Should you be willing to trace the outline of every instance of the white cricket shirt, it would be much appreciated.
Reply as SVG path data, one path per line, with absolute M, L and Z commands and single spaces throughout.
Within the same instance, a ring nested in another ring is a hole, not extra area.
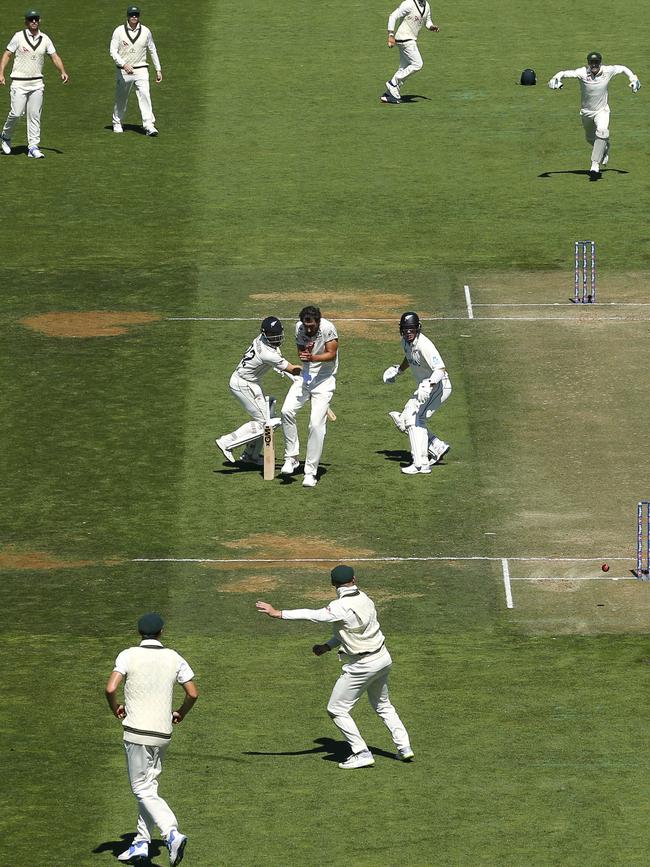
M 577 78 L 580 84 L 581 98 L 581 115 L 592 116 L 603 110 L 608 108 L 608 86 L 611 79 L 618 74 L 625 74 L 631 82 L 637 79 L 634 73 L 624 65 L 601 65 L 599 75 L 593 76 L 589 68 L 585 66 L 572 70 L 561 71 L 554 77 L 561 78 Z
M 418 384 L 423 381 L 430 378 L 433 372 L 437 370 L 445 370 L 445 365 L 443 359 L 433 343 L 426 335 L 420 332 L 412 343 L 408 343 L 403 337 L 401 341 L 405 356 L 412 372 Z
M 253 341 L 244 354 L 234 372 L 238 376 L 245 381 L 258 383 L 265 374 L 272 368 L 279 370 L 286 370 L 289 366 L 289 362 L 283 357 L 278 349 L 268 344 L 263 336 L 259 335 Z
M 423 25 L 431 28 L 432 24 L 430 7 L 428 2 L 421 3 L 416 0 L 404 0 L 397 9 L 393 11 L 389 17 L 387 28 L 389 32 L 394 32 L 396 41 L 416 40 Z M 402 20 L 396 32 L 396 22 Z
M 325 350 L 326 343 L 338 339 L 337 331 L 333 323 L 325 318 L 321 318 L 318 331 L 314 336 L 309 336 L 304 326 L 300 320 L 296 323 L 296 343 L 299 348 L 303 346 L 308 348 L 311 353 L 315 355 L 322 354 Z M 303 362 L 303 381 L 310 386 L 321 382 L 330 376 L 335 376 L 338 369 L 338 351 L 333 361 L 323 362 Z
M 55 54 L 56 50 L 52 41 L 47 35 L 41 32 L 33 40 L 28 30 L 16 32 L 7 46 L 7 51 L 11 52 L 14 56 L 12 71 L 10 76 L 12 80 L 26 80 L 38 78 L 43 78 L 42 71 L 46 54 L 51 55 Z
M 135 68 L 141 68 L 149 66 L 146 59 L 147 50 L 149 51 L 154 68 L 157 72 L 161 70 L 161 65 L 151 31 L 145 26 L 140 24 L 133 31 L 128 24 L 117 26 L 113 33 L 110 45 L 110 55 L 118 67 L 123 68 L 125 64 L 129 63 Z

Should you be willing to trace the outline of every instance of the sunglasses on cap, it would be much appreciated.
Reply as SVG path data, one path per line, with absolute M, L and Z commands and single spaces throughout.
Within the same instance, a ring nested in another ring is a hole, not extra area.
M 40 16 L 30 16 L 25 19 L 25 20 L 30 21 L 38 21 L 40 20 Z

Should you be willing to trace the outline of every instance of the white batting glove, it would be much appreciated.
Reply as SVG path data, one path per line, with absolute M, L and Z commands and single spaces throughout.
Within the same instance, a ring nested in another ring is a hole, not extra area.
M 417 399 L 419 403 L 426 403 L 431 395 L 433 389 L 430 380 L 423 380 L 418 386 L 416 394 Z
M 641 83 L 638 78 L 630 82 L 630 87 L 633 93 L 637 93 L 641 87 Z
M 396 378 L 400 375 L 401 371 L 399 366 L 391 366 L 386 369 L 383 374 L 383 379 L 384 383 L 394 383 Z
M 551 89 L 561 89 L 563 85 L 561 79 L 554 77 L 548 83 L 548 87 Z

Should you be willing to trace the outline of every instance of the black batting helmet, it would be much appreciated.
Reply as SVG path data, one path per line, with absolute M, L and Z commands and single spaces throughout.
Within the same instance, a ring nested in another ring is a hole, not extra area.
M 410 311 L 402 314 L 399 327 L 400 334 L 404 336 L 405 332 L 407 331 L 415 330 L 416 335 L 420 333 L 421 327 L 420 319 L 417 313 Z
M 273 346 L 279 346 L 282 344 L 284 337 L 284 330 L 281 321 L 275 317 L 269 316 L 262 321 L 260 331 L 269 344 Z
M 521 85 L 527 86 L 536 85 L 537 81 L 536 74 L 534 70 L 530 68 L 527 68 L 522 71 L 520 81 Z

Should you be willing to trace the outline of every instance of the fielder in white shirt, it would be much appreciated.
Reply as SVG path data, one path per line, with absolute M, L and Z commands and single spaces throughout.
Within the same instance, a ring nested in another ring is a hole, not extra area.
M 267 418 L 273 428 L 279 426 L 281 419 L 273 416 L 274 400 L 270 406 L 260 384 L 260 380 L 272 369 L 296 375 L 301 373 L 301 367 L 290 363 L 281 354 L 279 348 L 284 340 L 284 331 L 281 321 L 275 317 L 269 316 L 262 321 L 259 336 L 255 338 L 247 349 L 230 379 L 229 386 L 233 395 L 250 415 L 252 419 L 235 430 L 214 440 L 228 462 L 237 463 L 232 450 L 241 446 L 246 446 L 241 459 L 243 463 L 262 465 L 263 433 Z
M 296 422 L 296 413 L 310 400 L 311 405 L 303 483 L 303 487 L 314 487 L 317 483 L 317 474 L 324 443 L 327 421 L 327 412 L 336 387 L 336 375 L 338 368 L 338 333 L 333 323 L 322 317 L 319 307 L 308 305 L 301 310 L 296 325 L 296 341 L 299 357 L 303 364 L 301 378 L 294 382 L 286 397 L 281 410 L 282 424 L 285 443 L 285 460 L 280 472 L 284 475 L 292 475 L 299 467 L 299 441 Z
M 15 124 L 21 116 L 25 113 L 27 124 L 28 157 L 38 159 L 45 157 L 40 149 L 41 119 L 44 91 L 43 69 L 45 56 L 49 55 L 60 75 L 62 82 L 66 83 L 69 78 L 62 61 L 49 37 L 40 30 L 40 13 L 34 9 L 25 12 L 25 29 L 14 34 L 0 60 L 0 85 L 5 85 L 5 69 L 11 57 L 14 57 L 11 75 L 11 86 L 10 91 L 11 107 L 0 136 L 0 147 L 5 155 L 11 154 L 11 140 Z
M 392 663 L 372 600 L 358 588 L 352 566 L 340 565 L 331 570 L 331 583 L 336 589 L 336 598 L 323 609 L 278 610 L 265 601 L 256 602 L 256 609 L 273 618 L 289 620 L 307 620 L 317 623 L 331 623 L 334 627 L 333 636 L 324 644 L 313 645 L 312 652 L 319 657 L 336 647 L 342 664 L 342 673 L 332 691 L 327 707 L 328 714 L 350 744 L 352 753 L 347 760 L 338 764 L 341 769 L 354 769 L 374 765 L 374 758 L 349 712 L 365 692 L 370 704 L 389 730 L 397 751 L 397 758 L 409 763 L 414 757 L 408 734 L 389 697 L 388 679 Z
M 426 422 L 450 396 L 452 390 L 450 380 L 441 356 L 432 341 L 421 332 L 421 323 L 417 313 L 410 311 L 401 315 L 400 324 L 401 344 L 405 354 L 401 363 L 386 369 L 383 375 L 384 383 L 394 383 L 396 378 L 410 367 L 416 380 L 417 387 L 401 413 L 395 411 L 388 413 L 400 431 L 408 434 L 412 453 L 412 464 L 401 468 L 402 473 L 409 475 L 418 473 L 427 474 L 431 472 L 431 466 L 437 464 L 450 449 L 450 445 L 428 430 Z
M 639 79 L 630 69 L 622 65 L 602 65 L 602 55 L 596 51 L 587 55 L 587 65 L 573 70 L 560 71 L 551 78 L 547 86 L 552 89 L 561 89 L 563 78 L 575 78 L 580 81 L 581 105 L 580 114 L 587 142 L 592 146 L 591 157 L 590 180 L 597 180 L 600 176 L 600 167 L 608 164 L 610 145 L 610 132 L 609 128 L 610 112 L 608 101 L 608 86 L 612 78 L 619 74 L 625 74 L 629 80 L 632 93 L 637 93 L 641 86 Z
M 159 828 L 168 848 L 170 865 L 174 866 L 181 862 L 188 838 L 179 832 L 176 817 L 165 800 L 158 793 L 158 779 L 162 771 L 163 759 L 172 735 L 172 727 L 183 720 L 198 698 L 198 691 L 193 681 L 194 673 L 186 661 L 175 651 L 162 645 L 160 638 L 164 625 L 162 617 L 155 613 L 147 613 L 138 620 L 138 631 L 142 639 L 139 645 L 126 649 L 118 655 L 105 690 L 106 697 L 114 716 L 122 722 L 128 774 L 132 790 L 137 800 L 139 811 L 136 834 L 130 847 L 117 857 L 121 861 L 147 860 L 154 826 Z M 180 684 L 185 694 L 183 703 L 178 710 L 172 710 L 174 684 Z M 124 680 L 124 704 L 118 702 L 117 691 Z
M 392 78 L 386 82 L 386 91 L 380 98 L 382 102 L 395 103 L 401 102 L 401 85 L 409 76 L 423 68 L 423 61 L 417 43 L 418 36 L 422 26 L 433 32 L 438 32 L 440 28 L 432 22 L 429 3 L 425 0 L 404 0 L 390 15 L 388 21 L 388 47 L 393 48 L 396 44 L 399 49 L 400 62 L 399 67 Z M 399 24 L 396 30 L 398 20 Z
M 136 6 L 129 6 L 127 10 L 127 23 L 119 26 L 114 30 L 110 45 L 110 55 L 116 65 L 116 80 L 115 99 L 112 122 L 114 133 L 123 133 L 123 122 L 127 112 L 129 96 L 133 87 L 135 87 L 144 130 L 148 136 L 158 136 L 158 131 L 155 126 L 155 118 L 151 101 L 147 55 L 148 51 L 156 73 L 156 82 L 160 83 L 163 79 L 162 70 L 156 47 L 150 30 L 140 23 L 140 9 Z

